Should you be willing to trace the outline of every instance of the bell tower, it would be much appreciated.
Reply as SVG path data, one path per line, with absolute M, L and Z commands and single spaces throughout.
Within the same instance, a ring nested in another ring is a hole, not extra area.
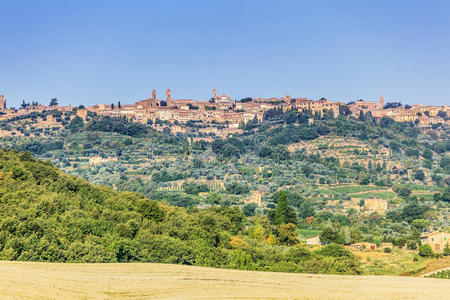
M 0 110 L 6 109 L 6 100 L 4 96 L 5 95 L 0 95 Z
M 171 91 L 169 87 L 166 92 L 166 96 L 167 106 L 172 106 L 173 102 L 172 104 Z
M 213 98 L 215 102 L 217 99 L 217 89 L 215 88 L 213 88 Z
M 384 98 L 382 94 L 379 99 L 379 107 L 382 108 L 384 107 Z
M 154 88 L 152 91 L 152 104 L 150 104 L 154 107 L 158 106 L 157 105 L 156 92 L 156 91 Z

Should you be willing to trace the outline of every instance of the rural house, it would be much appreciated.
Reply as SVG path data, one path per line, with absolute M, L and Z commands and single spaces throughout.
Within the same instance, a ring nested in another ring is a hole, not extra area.
M 426 244 L 430 245 L 434 252 L 442 253 L 447 243 L 449 243 L 450 245 L 450 234 L 445 232 L 433 232 L 435 233 L 431 233 L 423 235 L 422 234 L 421 241 L 422 245 Z

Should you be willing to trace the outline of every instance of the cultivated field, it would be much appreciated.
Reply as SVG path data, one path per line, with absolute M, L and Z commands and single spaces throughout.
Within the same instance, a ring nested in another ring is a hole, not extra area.
M 450 280 L 442 279 L 407 277 L 373 276 L 348 276 L 297 274 L 239 271 L 175 265 L 157 264 L 71 264 L 8 262 L 0 262 L 0 299 L 102 299 L 106 298 L 127 299 L 450 299 Z

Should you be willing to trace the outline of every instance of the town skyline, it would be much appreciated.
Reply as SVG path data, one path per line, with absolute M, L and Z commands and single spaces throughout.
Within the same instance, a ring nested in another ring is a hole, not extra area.
M 236 134 L 242 134 L 246 128 L 250 128 L 273 115 L 283 113 L 302 114 L 297 120 L 301 123 L 313 124 L 315 118 L 333 119 L 339 116 L 345 117 L 350 115 L 359 120 L 373 120 L 385 124 L 392 122 L 407 122 L 422 127 L 432 128 L 450 122 L 447 118 L 450 107 L 446 105 L 442 106 L 436 106 L 419 104 L 415 105 L 404 105 L 394 102 L 385 101 L 384 96 L 380 95 L 378 101 L 369 101 L 361 100 L 345 103 L 324 98 L 314 99 L 293 97 L 288 94 L 281 97 L 264 98 L 260 97 L 248 97 L 237 101 L 214 87 L 208 100 L 188 99 L 178 99 L 172 95 L 172 91 L 169 87 L 162 96 L 153 89 L 150 96 L 138 100 L 131 104 L 118 102 L 100 103 L 89 106 L 76 106 L 60 104 L 54 97 L 48 105 L 42 105 L 35 101 L 22 103 L 20 110 L 8 108 L 6 98 L 0 94 L 0 120 L 12 120 L 38 113 L 52 114 L 41 118 L 40 124 L 48 126 L 55 125 L 63 121 L 62 114 L 64 114 L 64 122 L 73 121 L 76 115 L 81 122 L 87 121 L 94 115 L 99 115 L 107 117 L 119 117 L 128 121 L 151 126 L 161 132 L 171 132 L 178 135 L 189 134 L 194 142 L 212 142 L 216 137 L 227 138 Z M 5 134 L 15 135 L 21 134 L 21 131 L 11 131 Z
M 230 1 L 212 4 L 206 1 L 172 2 L 136 1 L 132 3 L 110 1 L 62 3 L 50 0 L 37 3 L 18 1 L 5 1 L 1 3 L 2 15 L 2 29 L 0 33 L 0 94 L 4 94 L 12 106 L 19 106 L 22 100 L 46 102 L 55 97 L 63 104 L 77 104 L 90 105 L 101 102 L 120 101 L 128 104 L 149 94 L 154 87 L 161 92 L 170 87 L 176 98 L 208 99 L 212 87 L 217 87 L 236 99 L 247 97 L 278 97 L 286 94 L 313 99 L 326 98 L 344 102 L 361 99 L 374 100 L 382 93 L 388 101 L 399 101 L 403 103 L 444 105 L 449 103 L 450 87 L 447 82 L 450 77 L 450 1 L 381 1 L 373 2 L 349 1 L 344 4 L 336 2 L 285 1 L 281 4 L 256 1 Z
M 203 92 L 201 97 L 185 96 L 172 87 L 167 87 L 165 88 L 150 88 L 147 93 L 133 98 L 127 97 L 126 99 L 117 97 L 109 99 L 104 98 L 98 99 L 94 99 L 87 101 L 69 101 L 62 95 L 53 95 L 49 94 L 45 99 L 39 99 L 36 97 L 12 97 L 6 92 L 0 89 L 0 95 L 3 95 L 8 101 L 8 108 L 14 108 L 18 109 L 23 102 L 24 101 L 28 103 L 35 102 L 45 106 L 54 98 L 58 98 L 58 103 L 65 106 L 69 105 L 76 106 L 82 105 L 86 106 L 90 106 L 102 103 L 103 104 L 108 104 L 121 102 L 123 104 L 133 104 L 137 101 L 152 97 L 152 91 L 156 91 L 159 98 L 157 99 L 163 100 L 167 97 L 163 96 L 168 88 L 173 94 L 172 98 L 176 100 L 185 100 L 206 101 L 210 100 L 212 96 L 212 92 L 215 87 L 208 89 L 209 93 Z M 304 98 L 312 100 L 317 100 L 324 98 L 336 102 L 348 103 L 360 100 L 367 101 L 378 101 L 379 96 L 383 95 L 386 103 L 391 102 L 396 102 L 405 105 L 414 105 L 418 104 L 439 106 L 444 105 L 448 105 L 450 101 L 421 101 L 417 102 L 409 101 L 406 99 L 399 99 L 385 94 L 381 92 L 367 97 L 360 97 L 352 98 L 346 97 L 345 99 L 326 96 L 318 93 L 313 97 L 300 94 L 294 94 L 286 92 L 277 94 L 259 95 L 261 94 L 251 95 L 243 94 L 241 95 L 233 96 L 232 89 L 220 89 L 220 94 L 226 94 L 234 101 L 238 101 L 245 98 L 279 98 L 289 94 L 293 98 Z

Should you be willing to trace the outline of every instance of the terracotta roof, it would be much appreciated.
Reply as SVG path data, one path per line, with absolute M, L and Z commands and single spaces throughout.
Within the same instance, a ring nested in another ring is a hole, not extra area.
M 420 237 L 423 238 L 437 235 L 442 234 L 450 234 L 446 232 L 432 232 L 434 233 L 425 234 Z

